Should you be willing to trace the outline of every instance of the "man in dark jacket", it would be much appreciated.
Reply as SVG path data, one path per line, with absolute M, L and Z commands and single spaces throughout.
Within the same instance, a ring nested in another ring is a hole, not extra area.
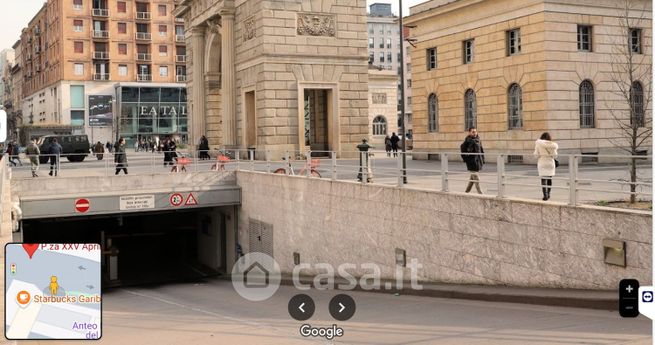
M 57 176 L 58 171 L 59 167 L 58 167 L 60 156 L 62 152 L 62 146 L 58 142 L 56 138 L 53 138 L 48 150 L 48 154 L 50 155 L 50 170 L 49 175 L 52 176 Z
M 127 167 L 127 160 L 125 144 L 125 139 L 121 137 L 117 143 L 114 149 L 115 149 L 114 160 L 116 164 L 116 168 L 115 175 L 119 174 L 120 170 L 123 170 L 126 175 L 128 174 Z
M 398 155 L 398 143 L 400 140 L 400 139 L 396 134 L 394 131 L 390 139 L 393 153 L 393 157 L 397 157 Z
M 479 194 L 483 194 L 482 193 L 479 183 L 479 178 L 478 173 L 482 168 L 485 162 L 484 159 L 484 152 L 482 144 L 476 128 L 471 126 L 469 129 L 469 134 L 461 145 L 460 150 L 462 154 L 461 156 L 467 166 L 467 169 L 470 173 L 470 179 L 465 193 L 469 193 L 474 185 Z

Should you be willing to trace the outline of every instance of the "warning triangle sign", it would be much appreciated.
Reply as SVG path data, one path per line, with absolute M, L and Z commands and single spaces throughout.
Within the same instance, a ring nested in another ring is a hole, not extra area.
M 193 195 L 194 194 L 190 193 L 187 198 L 185 204 L 187 206 L 194 205 L 198 205 L 197 201 Z

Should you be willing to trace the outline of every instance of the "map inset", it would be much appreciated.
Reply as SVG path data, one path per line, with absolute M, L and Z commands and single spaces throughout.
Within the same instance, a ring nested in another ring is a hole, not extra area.
M 5 334 L 8 339 L 14 340 L 37 339 L 99 339 L 101 335 L 101 250 L 100 244 L 36 244 L 8 243 L 5 248 Z

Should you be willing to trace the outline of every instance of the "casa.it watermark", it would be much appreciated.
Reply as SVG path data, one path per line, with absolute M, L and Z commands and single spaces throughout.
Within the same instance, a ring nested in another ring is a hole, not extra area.
M 418 282 L 419 271 L 423 266 L 415 259 L 410 259 L 406 267 L 396 266 L 393 279 L 382 281 L 382 271 L 379 265 L 372 263 L 364 263 L 360 265 L 349 263 L 340 264 L 336 268 L 332 265 L 327 263 L 318 263 L 314 264 L 302 263 L 295 266 L 292 272 L 292 282 L 296 289 L 301 290 L 317 289 L 322 290 L 353 290 L 359 288 L 366 291 L 377 290 L 402 290 L 407 282 L 405 275 L 409 274 L 409 287 L 413 290 L 423 290 L 422 285 Z M 273 296 L 279 287 L 281 280 L 280 265 L 270 256 L 264 253 L 254 252 L 242 256 L 234 265 L 232 271 L 232 282 L 235 289 L 243 298 L 253 301 L 263 301 Z M 314 275 L 311 279 L 305 278 L 303 283 L 302 278 Z M 353 272 L 360 272 L 358 279 Z

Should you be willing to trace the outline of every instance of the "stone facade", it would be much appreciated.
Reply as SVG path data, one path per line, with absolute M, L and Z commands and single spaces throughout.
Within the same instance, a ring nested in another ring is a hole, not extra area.
M 251 0 L 237 1 L 214 1 L 186 0 L 178 3 L 175 14 L 185 19 L 192 55 L 187 64 L 191 99 L 190 125 L 192 142 L 196 142 L 201 135 L 206 133 L 212 146 L 239 148 L 253 147 L 262 152 L 268 150 L 276 160 L 285 151 L 326 150 L 341 152 L 354 151 L 356 146 L 368 133 L 368 89 L 366 17 L 365 0 L 342 1 L 332 0 L 318 1 L 303 0 L 283 1 Z M 199 84 L 196 75 L 203 75 L 205 80 Z M 305 119 L 305 114 L 309 109 L 311 115 Z
M 411 8 L 411 15 L 405 23 L 413 26 L 411 36 L 416 39 L 417 48 L 412 50 L 413 78 L 414 151 L 457 150 L 465 134 L 465 92 L 469 89 L 476 93 L 477 125 L 487 151 L 511 151 L 531 160 L 535 141 L 543 131 L 549 131 L 560 146 L 560 153 L 620 153 L 613 141 L 627 147 L 609 110 L 618 109 L 623 121 L 629 120 L 629 106 L 616 95 L 617 84 L 611 81 L 615 68 L 623 56 L 616 49 L 627 48 L 628 30 L 620 26 L 621 10 L 625 4 L 625 0 L 583 0 L 574 2 L 555 0 L 499 0 L 495 1 L 451 0 L 432 0 Z M 638 73 L 651 68 L 652 56 L 651 5 L 649 1 L 633 1 L 634 6 L 628 13 L 630 28 L 640 29 L 641 52 L 633 57 Z M 594 124 L 589 128 L 581 128 L 580 113 L 580 84 L 588 79 L 594 87 Z M 522 90 L 522 126 L 509 130 L 509 87 L 516 82 Z M 430 131 L 428 127 L 428 96 L 433 93 L 437 96 L 437 112 L 438 130 Z M 578 26 L 591 27 L 591 51 L 578 48 Z M 520 53 L 508 54 L 509 30 L 520 29 Z M 473 58 L 469 64 L 464 61 L 464 43 L 473 39 Z M 427 58 L 429 48 L 436 48 L 436 67 L 429 70 Z M 649 76 L 640 81 L 646 94 L 650 94 L 652 81 Z M 651 108 L 646 107 L 645 116 L 650 124 Z M 643 148 L 651 147 L 648 141 Z
M 652 215 L 648 212 L 603 209 L 586 206 L 574 207 L 549 203 L 503 199 L 361 184 L 352 182 L 322 180 L 238 171 L 237 182 L 242 189 L 242 205 L 239 211 L 239 241 L 245 252 L 249 251 L 248 225 L 250 218 L 272 225 L 273 253 L 284 274 L 290 274 L 294 268 L 293 253 L 300 253 L 300 263 L 328 263 L 332 265 L 374 263 L 380 267 L 383 279 L 394 279 L 395 267 L 395 248 L 405 249 L 408 261 L 415 258 L 423 266 L 419 273 L 419 280 L 448 283 L 609 290 L 615 288 L 622 278 L 635 278 L 645 285 L 651 284 L 652 230 Z M 626 242 L 626 267 L 615 266 L 604 263 L 603 239 L 616 239 Z M 357 270 L 355 276 L 359 277 L 366 272 Z
M 369 142 L 376 149 L 380 149 L 384 150 L 384 141 L 385 135 L 390 135 L 394 132 L 398 134 L 397 100 L 398 88 L 398 77 L 396 72 L 387 70 L 370 69 L 369 74 Z M 384 133 L 380 133 L 383 127 L 375 122 L 378 117 L 383 117 L 385 122 L 384 129 Z

